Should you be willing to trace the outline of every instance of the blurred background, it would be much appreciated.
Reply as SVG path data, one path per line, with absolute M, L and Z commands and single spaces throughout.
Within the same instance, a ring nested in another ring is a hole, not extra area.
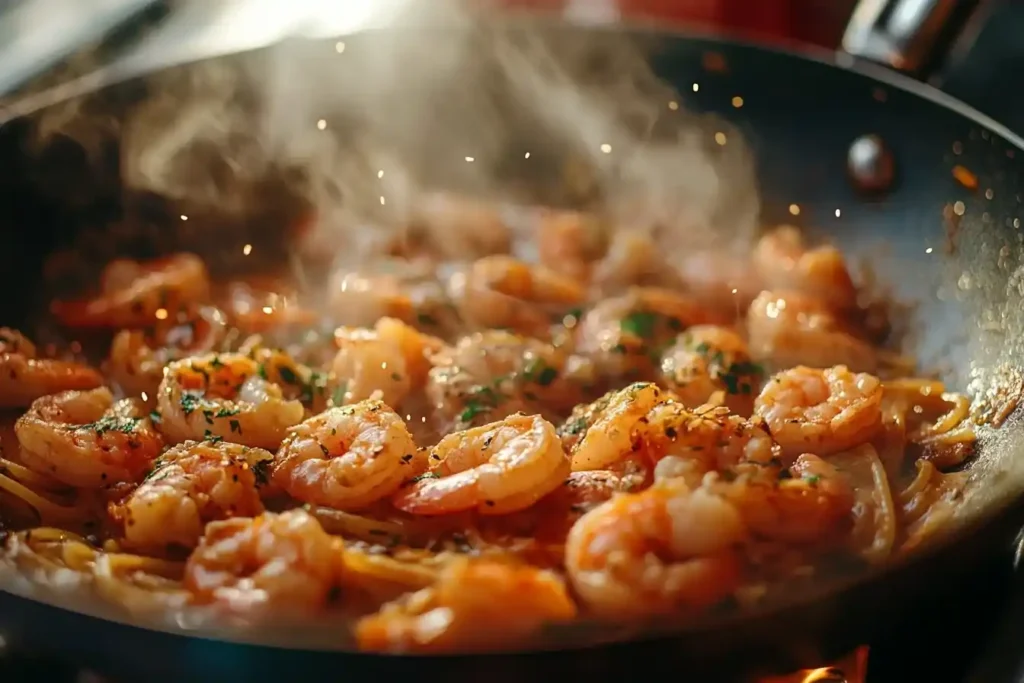
M 788 45 L 807 44 L 832 50 L 845 45 L 878 61 L 894 61 L 891 51 L 919 52 L 923 43 L 928 54 L 896 66 L 934 84 L 1019 132 L 1024 130 L 1024 94 L 1017 86 L 1024 68 L 1024 3 L 1013 0 L 480 0 L 512 8 L 568 14 L 589 21 L 644 20 L 736 34 L 756 40 Z M 9 97 L 64 82 L 103 66 L 119 65 L 130 70 L 145 70 L 188 59 L 264 45 L 292 34 L 341 34 L 385 21 L 411 0 L 1 0 L 0 5 L 0 93 Z M 855 37 L 847 29 L 855 12 L 860 16 L 861 34 Z

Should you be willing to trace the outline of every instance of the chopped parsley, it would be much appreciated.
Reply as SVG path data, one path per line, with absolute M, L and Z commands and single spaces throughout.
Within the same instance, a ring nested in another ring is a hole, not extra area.
M 436 473 L 430 472 L 426 472 L 413 478 L 407 481 L 408 485 L 414 484 L 420 481 L 428 479 L 439 479 L 440 477 Z
M 213 444 L 219 443 L 224 440 L 222 436 L 215 435 L 211 430 L 207 429 L 204 433 L 204 440 Z
M 156 424 L 160 424 L 162 419 L 162 414 L 158 411 L 155 410 L 150 412 L 149 417 L 152 422 Z
M 269 472 L 272 461 L 269 459 L 263 459 L 251 465 L 251 469 L 255 478 L 257 486 L 261 486 L 266 485 L 269 481 Z
M 218 418 L 231 417 L 239 414 L 240 409 L 236 408 L 233 409 L 229 408 L 222 408 L 215 413 L 215 417 Z
M 348 390 L 348 382 L 344 382 L 335 388 L 332 393 L 331 401 L 334 406 L 340 406 L 344 404 Z
M 658 320 L 659 316 L 655 313 L 643 311 L 637 311 L 627 316 L 620 321 L 620 329 L 624 332 L 643 339 L 647 339 L 653 336 Z
M 812 486 L 817 485 L 821 478 L 819 475 L 805 475 L 801 478 Z
M 558 377 L 558 370 L 548 364 L 542 359 L 533 359 L 528 364 L 524 370 L 524 378 L 541 386 L 548 386 Z
M 102 435 L 109 432 L 116 432 L 126 434 L 133 434 L 141 421 L 139 418 L 134 418 L 110 416 L 106 416 L 97 421 L 89 424 L 82 425 L 82 429 L 92 430 L 98 435 Z
M 202 403 L 202 395 L 198 393 L 185 391 L 180 398 L 180 405 L 185 415 L 189 415 L 200 407 Z
M 242 429 L 238 420 L 231 419 L 229 423 L 230 429 L 232 433 L 236 433 L 240 434 L 242 433 Z
M 281 378 L 286 384 L 297 385 L 300 383 L 296 374 L 290 367 L 284 365 L 278 366 L 278 372 Z

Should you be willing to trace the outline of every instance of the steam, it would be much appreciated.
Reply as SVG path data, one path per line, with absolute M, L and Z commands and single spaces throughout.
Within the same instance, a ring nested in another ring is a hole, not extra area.
M 719 120 L 687 111 L 682 97 L 653 73 L 647 60 L 651 47 L 610 31 L 575 31 L 546 22 L 502 21 L 456 0 L 412 2 L 389 30 L 339 43 L 293 39 L 245 59 L 216 61 L 163 75 L 150 97 L 121 125 L 124 180 L 134 189 L 152 192 L 206 211 L 243 215 L 265 197 L 268 178 L 306 203 L 317 217 L 313 238 L 320 249 L 333 247 L 341 260 L 356 262 L 377 237 L 403 229 L 427 191 L 448 189 L 511 204 L 541 203 L 595 211 L 620 227 L 657 232 L 659 241 L 680 252 L 744 242 L 756 229 L 759 205 L 751 155 L 739 135 Z M 81 117 L 54 112 L 44 129 L 82 137 Z

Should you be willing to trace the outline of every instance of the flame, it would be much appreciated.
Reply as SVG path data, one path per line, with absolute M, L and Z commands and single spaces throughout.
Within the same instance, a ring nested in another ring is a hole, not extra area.
M 789 675 L 765 678 L 761 679 L 758 683 L 864 683 L 866 678 L 868 651 L 868 647 L 860 647 L 849 655 L 829 666 L 801 670 Z

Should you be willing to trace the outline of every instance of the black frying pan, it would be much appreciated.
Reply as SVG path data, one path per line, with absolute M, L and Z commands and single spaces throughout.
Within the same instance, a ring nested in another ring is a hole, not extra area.
M 915 347 L 925 365 L 941 364 L 950 380 L 963 385 L 976 373 L 1012 359 L 1020 352 L 1022 296 L 1013 275 L 1020 258 L 1020 175 L 1024 141 L 983 116 L 931 89 L 876 68 L 839 66 L 819 56 L 804 56 L 721 40 L 629 30 L 544 25 L 559 40 L 603 41 L 636 38 L 657 43 L 654 61 L 659 75 L 677 85 L 688 108 L 718 113 L 735 122 L 749 140 L 757 159 L 765 222 L 795 222 L 820 229 L 850 253 L 867 257 L 879 279 L 892 285 L 898 298 L 914 301 Z M 1024 446 L 1013 418 L 985 443 L 975 465 L 976 493 L 965 500 L 959 525 L 946 540 L 900 563 L 849 578 L 793 602 L 754 613 L 731 615 L 651 633 L 596 633 L 582 627 L 552 636 L 550 651 L 508 655 L 424 658 L 386 657 L 262 644 L 263 631 L 248 643 L 205 637 L 172 628 L 140 628 L 82 596 L 58 597 L 14 585 L 0 586 L 0 631 L 12 644 L 76 659 L 99 670 L 152 681 L 276 681 L 301 675 L 313 679 L 408 677 L 435 680 L 523 680 L 529 678 L 633 676 L 656 667 L 698 680 L 805 667 L 845 653 L 856 645 L 915 629 L 927 634 L 955 605 L 934 605 L 934 596 L 949 594 L 984 563 L 1004 555 L 1024 519 L 1024 472 L 1017 471 Z M 8 122 L 0 131 L 0 216 L 10 243 L 0 254 L 3 292 L 26 292 L 46 253 L 60 245 L 147 255 L 182 247 L 227 251 L 260 239 L 258 251 L 280 258 L 287 236 L 274 228 L 300 217 L 306 208 L 272 178 L 254 186 L 248 212 L 224 217 L 207 205 L 188 205 L 122 188 L 117 135 L 94 139 L 88 153 L 64 138 L 40 147 L 31 143 L 38 124 L 30 117 Z M 848 179 L 847 154 L 852 141 L 866 134 L 875 134 L 890 148 L 897 173 L 888 191 L 868 198 Z M 133 79 L 88 97 L 82 106 L 103 120 L 128 117 L 155 90 L 150 79 Z M 123 220 L 144 226 L 139 236 L 74 241 L 77 235 Z M 174 228 L 184 212 L 219 227 L 216 245 Z M 18 324 L 38 303 L 28 296 L 5 296 L 4 324 Z M 348 51 L 395 38 L 384 32 L 346 38 Z M 971 190 L 954 180 L 952 166 L 962 165 L 978 177 L 978 189 Z M 263 51 L 221 60 L 225 67 L 265 59 Z M 956 222 L 944 220 L 944 207 L 957 202 Z M 568 203 L 567 197 L 541 193 L 545 201 Z M 743 98 L 743 108 L 732 106 L 735 95 Z M 587 647 L 595 638 L 614 642 Z

